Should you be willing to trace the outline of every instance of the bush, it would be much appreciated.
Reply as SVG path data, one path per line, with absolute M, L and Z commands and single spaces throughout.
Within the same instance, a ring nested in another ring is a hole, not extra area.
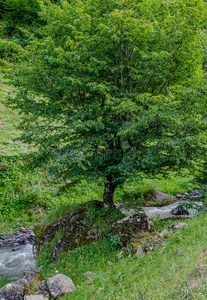
M 5 215 L 12 212 L 17 213 L 21 211 L 26 211 L 30 209 L 34 209 L 40 207 L 46 209 L 51 203 L 52 199 L 51 195 L 48 190 L 43 187 L 41 180 L 42 179 L 40 174 L 35 175 L 31 173 L 25 173 L 24 166 L 17 158 L 2 159 L 0 158 L 0 215 L 2 214 Z
M 15 29 L 17 25 L 29 25 L 31 24 L 38 19 L 38 17 L 39 5 L 37 0 L 0 0 L 0 11 L 1 15 L 6 22 L 7 20 L 7 24 L 6 29 L 8 34 L 9 33 Z
M 8 40 L 2 39 L 0 39 L 0 59 L 10 60 L 14 61 L 18 61 L 22 58 L 23 58 L 22 54 L 22 50 L 23 50 L 21 46 L 16 44 L 17 43 Z

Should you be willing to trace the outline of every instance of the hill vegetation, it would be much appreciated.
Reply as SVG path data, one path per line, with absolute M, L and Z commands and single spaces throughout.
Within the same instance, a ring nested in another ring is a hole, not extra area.
M 0 0 L 0 213 L 0 235 L 15 231 L 20 227 L 50 222 L 80 204 L 95 199 L 104 201 L 105 206 L 113 207 L 114 203 L 126 201 L 130 204 L 140 205 L 144 203 L 146 193 L 152 190 L 161 190 L 173 195 L 195 189 L 206 189 L 206 8 L 206 1 L 199 0 L 141 1 L 72 1 Z M 58 272 L 69 276 L 79 288 L 69 299 L 206 299 L 206 238 L 207 218 L 205 214 L 187 221 L 188 228 L 172 234 L 167 243 L 142 257 L 128 257 L 125 252 L 123 259 L 117 259 L 117 253 L 121 251 L 115 240 L 109 238 L 62 254 L 54 263 L 50 259 L 54 244 L 49 244 L 38 257 L 38 264 L 43 266 L 42 272 L 46 279 Z M 175 221 L 162 221 L 158 219 L 154 224 L 159 233 Z M 94 281 L 89 285 L 85 285 L 83 274 L 88 271 L 94 271 Z M 0 280 L 0 287 L 4 285 L 6 280 Z

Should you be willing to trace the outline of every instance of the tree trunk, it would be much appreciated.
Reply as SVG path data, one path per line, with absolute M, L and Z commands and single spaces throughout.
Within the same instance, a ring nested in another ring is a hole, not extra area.
M 107 178 L 107 182 L 105 184 L 104 192 L 103 196 L 104 208 L 115 208 L 115 206 L 113 200 L 114 193 L 116 188 L 117 184 L 112 183 L 112 179 L 111 176 Z

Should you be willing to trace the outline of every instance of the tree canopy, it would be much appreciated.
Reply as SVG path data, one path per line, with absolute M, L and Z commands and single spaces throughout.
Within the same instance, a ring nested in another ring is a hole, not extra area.
M 113 205 L 113 195 L 116 187 L 122 184 L 125 180 L 142 172 L 155 175 L 170 170 L 177 170 L 190 164 L 204 150 L 205 142 L 202 134 L 206 128 L 206 94 L 205 79 L 202 68 L 203 60 L 203 26 L 206 19 L 206 4 L 201 0 L 148 0 L 115 0 L 74 0 L 53 4 L 48 1 L 41 1 L 41 18 L 47 23 L 38 33 L 39 38 L 34 38 L 25 52 L 26 61 L 12 77 L 12 82 L 18 89 L 16 96 L 11 100 L 14 106 L 23 111 L 22 138 L 25 142 L 33 143 L 39 150 L 34 157 L 34 163 L 39 166 L 47 164 L 50 171 L 57 176 L 76 181 L 82 179 L 103 178 L 105 185 L 103 200 L 106 205 Z

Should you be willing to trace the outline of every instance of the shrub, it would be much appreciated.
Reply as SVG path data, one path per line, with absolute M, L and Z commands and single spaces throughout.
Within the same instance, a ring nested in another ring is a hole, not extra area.
M 9 33 L 15 29 L 17 25 L 29 25 L 31 24 L 38 19 L 38 17 L 39 5 L 37 0 L 0 0 L 0 12 L 2 17 L 7 21 L 7 25 L 6 27 L 7 33 Z
M 22 53 L 22 47 L 14 42 L 4 39 L 0 39 L 0 59 L 2 59 L 16 61 L 21 60 L 19 59 L 23 58 Z

